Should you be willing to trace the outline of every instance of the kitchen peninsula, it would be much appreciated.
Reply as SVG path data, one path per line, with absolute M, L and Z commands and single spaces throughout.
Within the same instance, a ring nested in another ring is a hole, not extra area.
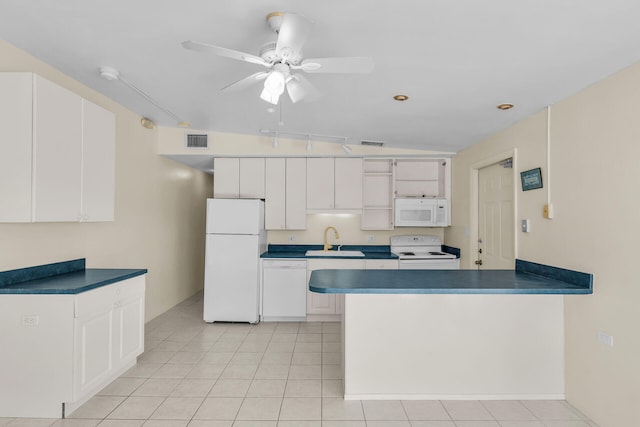
M 385 271 L 345 270 L 321 270 L 312 272 L 308 286 L 311 292 L 344 294 L 343 334 L 344 364 L 344 399 L 564 399 L 564 295 L 591 294 L 593 277 L 589 274 L 517 260 L 515 270 L 475 271 L 407 270 Z

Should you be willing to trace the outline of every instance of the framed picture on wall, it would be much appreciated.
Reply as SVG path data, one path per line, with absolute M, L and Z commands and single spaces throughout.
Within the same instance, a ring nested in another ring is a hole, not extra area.
M 522 172 L 521 171 L 521 176 L 522 190 L 525 191 L 542 188 L 543 187 L 541 171 L 541 168 L 536 168 Z

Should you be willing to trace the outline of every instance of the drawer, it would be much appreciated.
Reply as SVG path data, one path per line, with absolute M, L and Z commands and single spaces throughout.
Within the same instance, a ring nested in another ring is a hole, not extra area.
M 398 260 L 392 259 L 366 259 L 365 262 L 365 269 L 369 270 L 380 269 L 398 269 Z
M 142 275 L 104 286 L 81 293 L 76 296 L 74 304 L 74 318 L 82 317 L 99 313 L 113 308 L 115 303 L 123 301 L 135 296 L 144 295 L 145 289 L 145 275 Z

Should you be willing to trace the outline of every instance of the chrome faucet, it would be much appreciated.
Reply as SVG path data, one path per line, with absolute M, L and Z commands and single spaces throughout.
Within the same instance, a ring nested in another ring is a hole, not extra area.
M 334 232 L 335 238 L 339 240 L 339 234 L 336 228 L 332 226 L 330 226 L 325 229 L 324 234 L 324 246 L 323 250 L 326 251 L 330 250 L 333 246 L 330 244 L 328 244 L 328 232 L 331 228 Z

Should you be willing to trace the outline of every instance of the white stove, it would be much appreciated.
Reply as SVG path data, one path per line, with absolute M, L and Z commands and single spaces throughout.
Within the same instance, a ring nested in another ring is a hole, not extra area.
M 403 235 L 399 236 L 392 236 L 390 249 L 392 253 L 399 257 L 399 269 L 459 269 L 459 260 L 455 255 L 443 252 L 441 251 L 442 241 L 438 236 L 432 235 Z

